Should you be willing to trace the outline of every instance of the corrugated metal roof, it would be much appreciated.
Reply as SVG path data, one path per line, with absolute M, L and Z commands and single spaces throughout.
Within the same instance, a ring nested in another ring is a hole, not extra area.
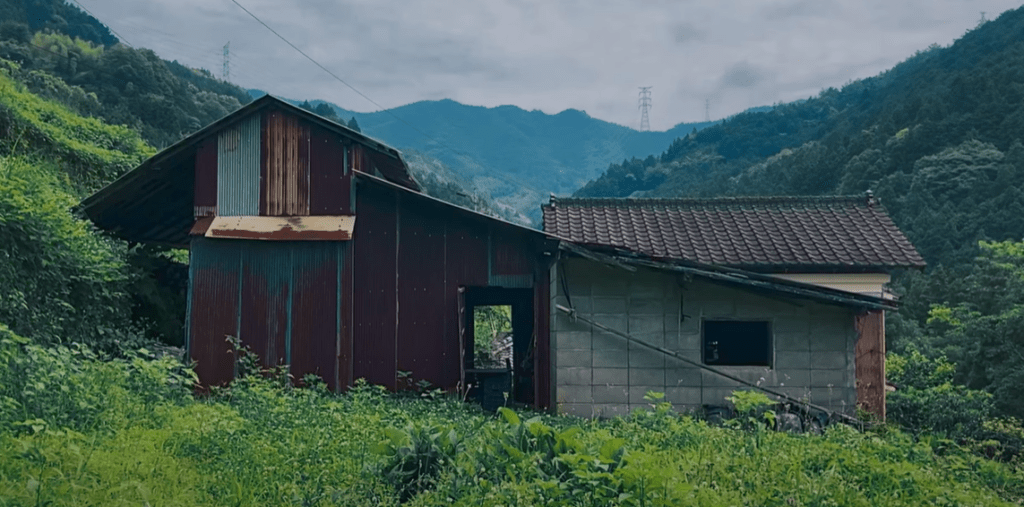
M 222 238 L 270 240 L 351 240 L 355 224 L 356 216 L 315 216 L 293 217 L 243 216 L 222 217 L 218 216 L 209 221 L 204 231 L 202 223 L 212 217 L 200 219 L 192 230 L 209 238 Z

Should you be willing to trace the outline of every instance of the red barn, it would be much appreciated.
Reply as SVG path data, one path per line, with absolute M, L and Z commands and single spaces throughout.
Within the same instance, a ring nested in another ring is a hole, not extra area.
M 510 305 L 514 330 L 514 398 L 541 408 L 550 405 L 549 322 L 549 269 L 556 245 L 543 233 L 440 201 L 421 193 L 399 152 L 355 131 L 267 95 L 164 150 L 85 201 L 82 208 L 97 225 L 130 242 L 146 242 L 189 248 L 190 257 L 186 344 L 204 386 L 223 384 L 233 378 L 235 359 L 225 338 L 233 335 L 257 354 L 264 366 L 288 365 L 296 380 L 309 373 L 322 377 L 332 389 L 343 389 L 359 378 L 397 390 L 406 371 L 411 379 L 450 389 L 465 383 L 466 370 L 473 367 L 472 308 L 478 305 Z

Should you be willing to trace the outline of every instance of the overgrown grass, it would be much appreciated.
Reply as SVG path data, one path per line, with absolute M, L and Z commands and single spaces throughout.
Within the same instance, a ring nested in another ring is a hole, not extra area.
M 398 505 L 730 505 L 1016 505 L 1024 496 L 1024 474 L 1018 466 L 979 458 L 955 447 L 937 447 L 894 430 L 863 434 L 844 426 L 829 427 L 823 436 L 790 435 L 766 430 L 757 425 L 749 429 L 718 427 L 674 414 L 665 404 L 618 420 L 600 421 L 503 411 L 497 418 L 441 393 L 399 397 L 362 384 L 345 395 L 330 394 L 321 387 L 291 389 L 284 377 L 249 376 L 203 399 L 190 396 L 190 372 L 170 358 L 154 359 L 145 351 L 126 359 L 101 361 L 82 348 L 43 348 L 0 327 L 0 505 Z
M 4 130 L 4 138 L 0 146 L 0 154 L 27 154 L 48 160 L 63 167 L 80 196 L 96 190 L 137 165 L 156 152 L 146 144 L 136 131 L 124 126 L 108 125 L 97 119 L 79 116 L 64 106 L 42 98 L 30 92 L 13 78 L 13 74 L 21 72 L 18 64 L 0 58 L 0 125 Z

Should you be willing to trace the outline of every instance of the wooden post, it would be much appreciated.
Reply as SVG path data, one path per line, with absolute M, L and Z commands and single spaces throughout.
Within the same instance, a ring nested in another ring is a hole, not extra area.
M 884 311 L 878 310 L 872 310 L 856 316 L 856 327 L 858 334 L 855 350 L 855 363 L 858 407 L 875 415 L 883 421 L 885 420 L 885 395 L 886 391 L 885 376 L 885 336 Z

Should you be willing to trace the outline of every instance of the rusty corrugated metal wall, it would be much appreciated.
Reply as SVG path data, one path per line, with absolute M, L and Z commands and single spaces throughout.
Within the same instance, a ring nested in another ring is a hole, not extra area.
M 360 187 L 357 205 L 358 212 L 353 239 L 353 366 L 353 376 L 394 389 L 397 381 L 396 377 L 397 281 L 397 214 L 394 206 L 395 198 L 393 193 L 383 189 Z
M 217 192 L 217 176 L 218 168 L 217 164 L 218 142 L 213 139 L 208 139 L 197 147 L 195 161 L 194 198 L 194 217 L 212 216 L 216 214 Z
M 234 359 L 225 340 L 228 335 L 239 337 L 243 344 L 259 356 L 264 367 L 290 364 L 290 373 L 299 381 L 306 374 L 320 375 L 332 389 L 336 388 L 339 375 L 338 360 L 342 337 L 340 299 L 342 285 L 341 274 L 345 264 L 346 243 L 337 241 L 271 242 L 194 238 L 191 247 L 193 279 L 190 294 L 189 352 L 197 362 L 200 381 L 207 386 L 225 383 L 231 379 Z M 347 378 L 347 365 L 342 369 Z
M 193 240 L 190 252 L 189 314 L 187 347 L 191 358 L 197 362 L 196 372 L 204 386 L 219 385 L 228 382 L 233 377 L 234 357 L 226 340 L 227 336 L 238 336 L 238 319 L 237 310 L 241 288 L 239 273 L 241 261 L 240 250 L 232 242 L 220 241 Z
M 263 166 L 263 186 L 259 203 L 261 215 L 278 216 L 306 216 L 310 214 L 310 126 L 296 117 L 281 111 L 271 111 L 263 114 L 263 141 L 264 145 Z
M 530 258 L 538 250 L 525 235 L 513 233 L 510 226 L 490 224 L 452 208 L 370 184 L 360 184 L 357 189 L 358 216 L 353 243 L 353 377 L 394 388 L 398 387 L 397 370 L 410 371 L 414 380 L 427 380 L 439 387 L 453 388 L 460 379 L 460 361 L 458 307 L 458 287 L 498 286 L 492 282 L 514 282 L 516 286 L 533 287 L 537 271 Z M 521 256 L 502 264 L 506 272 L 505 277 L 492 273 L 494 244 L 522 251 Z
M 322 128 L 312 127 L 310 134 L 310 182 L 309 215 L 341 215 L 351 213 L 350 200 L 351 202 L 350 186 L 351 178 L 348 173 L 347 151 L 344 140 Z
M 217 214 L 221 216 L 236 216 L 257 215 L 259 211 L 260 170 L 261 149 L 260 130 L 261 122 L 259 113 L 240 119 L 239 123 L 223 130 L 218 136 L 217 157 Z

